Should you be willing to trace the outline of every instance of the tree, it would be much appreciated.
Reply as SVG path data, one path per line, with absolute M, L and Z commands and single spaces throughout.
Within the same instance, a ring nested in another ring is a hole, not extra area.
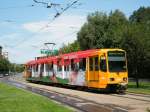
M 130 32 L 132 32 L 132 36 L 129 37 L 132 38 L 134 37 L 135 48 L 134 52 L 130 52 L 127 54 L 130 54 L 130 57 L 128 57 L 129 63 L 129 69 L 131 69 L 129 73 L 130 73 L 134 72 L 134 77 L 136 78 L 137 86 L 138 88 L 138 80 L 140 77 L 149 78 L 150 78 L 150 74 L 149 76 L 150 70 L 149 71 L 150 65 L 150 37 L 149 39 L 150 33 L 150 7 L 144 8 L 146 7 L 142 7 L 135 11 L 134 11 L 132 15 L 131 15 L 129 19 L 130 25 Z M 129 47 L 125 49 L 128 51 L 130 51 L 128 50 L 133 48 L 130 46 L 134 45 L 132 43 L 128 44 L 128 42 L 125 42 L 124 44 L 125 46 L 125 43 L 129 45 Z M 126 39 L 125 37 L 124 39 Z M 130 39 L 129 41 L 131 41 Z
M 108 18 L 109 24 L 107 32 L 107 39 L 105 47 L 106 45 L 106 48 L 118 48 L 120 46 L 120 42 L 122 38 L 123 33 L 126 28 L 128 24 L 128 21 L 124 14 L 120 11 L 119 10 L 115 10 L 115 11 L 110 13 L 109 16 L 109 20 Z
M 138 77 L 139 79 L 138 72 L 138 66 L 137 66 L 139 63 L 139 58 L 141 58 L 140 54 L 141 55 L 144 53 L 142 52 L 141 54 L 142 48 L 140 47 L 141 45 L 140 39 L 135 36 L 136 32 L 136 30 L 137 30 L 139 29 L 135 27 L 137 26 L 132 26 L 131 28 L 131 25 L 130 25 L 127 30 L 124 34 L 124 38 L 122 38 L 122 40 L 121 47 L 126 50 L 127 54 L 128 62 L 128 66 L 130 75 L 132 75 L 136 78 L 137 86 L 138 88 L 139 86 Z
M 67 45 L 63 45 L 62 49 L 61 47 L 59 51 L 60 52 L 63 54 L 73 52 L 79 51 L 80 49 L 80 47 L 78 41 L 74 41 L 73 43 Z
M 24 65 L 20 64 L 11 63 L 10 67 L 10 71 L 16 73 L 14 72 L 20 73 L 24 71 Z
M 9 71 L 10 63 L 7 59 L 3 58 L 0 58 L 0 73 L 8 73 Z
M 129 20 L 133 23 L 134 22 L 135 23 L 139 23 L 150 24 L 150 7 L 144 8 L 146 7 L 140 7 L 138 10 L 134 11 L 132 15 L 130 16 Z
M 81 29 L 78 34 L 78 39 L 81 49 L 83 50 L 97 48 L 114 48 L 119 47 L 119 44 L 122 37 L 123 31 L 126 26 L 128 22 L 124 14 L 118 10 L 115 11 L 110 13 L 108 17 L 105 13 L 100 12 L 96 12 L 91 14 L 87 17 L 87 23 L 85 23 Z
M 106 38 L 106 34 L 105 33 L 108 26 L 108 18 L 106 14 L 101 12 L 97 12 L 90 14 L 87 18 L 88 22 L 84 24 L 80 31 L 79 30 L 78 37 L 77 36 L 79 43 L 82 50 L 97 48 L 104 48 L 104 44 L 102 43 L 104 43 Z

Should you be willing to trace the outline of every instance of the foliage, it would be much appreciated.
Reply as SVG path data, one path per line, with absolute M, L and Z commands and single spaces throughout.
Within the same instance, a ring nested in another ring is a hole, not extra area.
M 7 59 L 3 58 L 0 58 L 0 73 L 8 73 L 9 71 L 10 63 Z
M 150 109 L 148 108 L 147 107 L 147 112 L 150 112 Z
M 75 42 L 67 45 L 63 45 L 63 46 L 64 47 L 60 48 L 59 53 L 63 54 L 66 53 L 75 52 L 80 50 L 80 47 L 78 41 L 75 41 Z
M 126 26 L 127 20 L 124 14 L 118 10 L 115 11 L 110 13 L 108 17 L 105 13 L 97 12 L 91 14 L 86 18 L 88 19 L 87 23 L 85 23 L 81 29 L 78 34 L 78 40 L 80 44 L 82 50 L 97 48 L 114 48 L 119 46 L 120 40 L 121 39 L 124 27 Z
M 130 76 L 144 77 L 145 76 L 150 78 L 150 76 L 148 76 L 148 74 L 150 71 L 148 68 L 150 67 L 150 37 L 149 39 L 150 32 L 145 25 L 141 24 L 130 23 L 130 24 L 125 32 L 124 32 L 121 43 L 120 42 L 120 47 L 121 47 L 127 51 L 128 64 L 128 68 L 129 70 Z
M 20 73 L 24 71 L 24 65 L 20 64 L 18 64 L 12 63 L 10 66 L 10 70 L 11 72 L 15 72 Z
M 142 94 L 150 94 L 150 82 L 139 81 L 140 86 L 137 90 L 136 86 L 136 82 L 131 81 L 131 83 L 129 80 L 128 86 L 128 90 L 126 91 L 130 92 Z
M 14 72 L 19 72 L 17 73 L 23 72 L 24 69 L 24 65 L 20 64 L 16 64 L 10 63 L 8 59 L 2 58 L 0 58 L 0 73 L 4 73 L 5 75 L 5 73 Z
M 132 22 L 139 23 L 150 24 L 150 7 L 144 8 L 146 7 L 140 7 L 138 10 L 134 11 L 132 15 L 130 16 L 129 20 Z
M 71 110 L 59 104 L 54 102 L 47 98 L 30 92 L 20 89 L 18 89 L 14 87 L 6 85 L 2 83 L 0 83 L 0 101 L 0 111 L 3 112 L 71 112 Z
M 117 47 L 117 49 L 120 45 L 120 41 L 121 41 L 124 30 L 127 28 L 128 23 L 127 19 L 123 13 L 118 10 L 114 11 L 116 12 L 111 12 L 109 16 L 109 24 L 107 32 L 107 39 L 108 37 L 107 43 L 109 43 L 109 46 L 107 47 L 107 45 L 105 45 L 105 48 L 115 48 Z

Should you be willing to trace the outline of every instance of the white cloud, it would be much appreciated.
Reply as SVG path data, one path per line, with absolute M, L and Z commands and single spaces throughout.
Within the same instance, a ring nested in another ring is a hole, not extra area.
M 40 22 L 35 22 L 27 23 L 23 24 L 23 28 L 27 30 L 28 31 L 32 32 L 36 32 L 42 28 L 43 26 L 44 28 L 47 23 L 47 21 L 38 21 Z
M 12 43 L 14 42 L 15 44 L 19 42 L 19 43 L 15 48 L 7 47 L 7 51 L 10 52 L 10 57 L 11 61 L 19 63 L 24 63 L 34 58 L 34 57 L 39 55 L 40 51 L 40 49 L 44 47 L 43 43 L 44 44 L 46 42 L 55 42 L 56 44 L 56 48 L 58 48 L 64 43 L 66 44 L 72 42 L 76 39 L 76 35 L 77 31 L 79 31 L 81 27 L 85 22 L 86 21 L 86 17 L 81 16 L 77 15 L 63 15 L 58 18 L 50 24 L 49 23 L 49 27 L 45 28 L 39 32 L 40 29 L 44 27 L 47 23 L 49 21 L 43 21 L 26 23 L 22 25 L 20 29 L 24 32 L 23 34 L 17 33 L 17 32 L 11 35 L 8 36 L 4 35 L 10 40 L 8 41 L 10 45 L 14 45 Z M 7 42 L 6 38 L 5 40 L 4 38 L 3 41 Z M 22 37 L 24 38 L 19 38 Z
M 43 21 L 35 22 L 27 23 L 23 24 L 24 29 L 25 29 L 31 32 L 39 33 L 43 32 L 42 33 L 53 31 L 58 31 L 67 30 L 72 28 L 73 29 L 77 28 L 79 29 L 83 23 L 84 23 L 86 18 L 82 16 L 74 15 L 75 16 L 69 15 L 65 15 L 67 16 L 60 16 L 60 17 L 55 19 L 55 20 L 51 22 L 52 21 Z
M 71 42 L 76 39 L 76 33 L 80 30 L 81 26 L 85 23 L 86 19 L 85 17 L 80 16 L 76 15 L 72 16 L 73 15 L 68 15 L 66 16 L 61 16 L 61 17 L 56 19 L 55 21 L 50 24 L 49 23 L 49 27 L 47 27 L 42 30 L 39 30 L 45 26 L 47 22 L 47 21 L 34 22 L 30 23 L 23 24 L 23 27 L 27 30 L 34 33 L 33 34 L 32 36 L 28 41 L 24 42 L 27 44 L 28 43 L 41 44 L 39 43 L 50 41 L 48 42 L 62 43 L 66 43 Z M 60 46 L 59 44 L 58 46 Z

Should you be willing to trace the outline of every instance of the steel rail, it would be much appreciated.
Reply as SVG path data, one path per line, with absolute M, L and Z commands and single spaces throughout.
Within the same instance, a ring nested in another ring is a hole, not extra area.
M 69 106 L 74 108 L 75 109 L 80 110 L 82 112 L 93 112 L 93 109 L 95 109 L 94 112 L 99 112 L 101 108 L 101 111 L 108 112 L 128 112 L 127 109 L 125 109 L 121 107 L 116 105 L 114 106 L 115 105 L 102 104 L 92 101 L 86 99 L 71 95 L 67 94 L 65 94 L 58 92 L 50 90 L 37 87 L 34 87 L 30 85 L 25 84 L 15 81 L 9 80 L 5 80 L 4 82 L 19 88 L 34 92 L 35 93 L 36 93 L 49 98 L 56 101 L 61 102 L 61 103 Z M 68 100 L 69 96 L 70 98 L 74 98 L 78 100 L 76 101 L 81 100 L 81 102 L 72 103 L 75 102 L 75 101 L 72 102 Z M 79 105 L 77 104 L 83 104 L 83 106 Z M 92 110 L 90 108 L 91 106 Z

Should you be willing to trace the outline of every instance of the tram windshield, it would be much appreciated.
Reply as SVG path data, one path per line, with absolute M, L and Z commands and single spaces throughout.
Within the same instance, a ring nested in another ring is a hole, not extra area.
M 126 63 L 125 52 L 121 51 L 109 51 L 108 54 L 108 61 L 109 71 L 112 72 L 121 72 L 126 71 L 127 67 L 126 69 Z

